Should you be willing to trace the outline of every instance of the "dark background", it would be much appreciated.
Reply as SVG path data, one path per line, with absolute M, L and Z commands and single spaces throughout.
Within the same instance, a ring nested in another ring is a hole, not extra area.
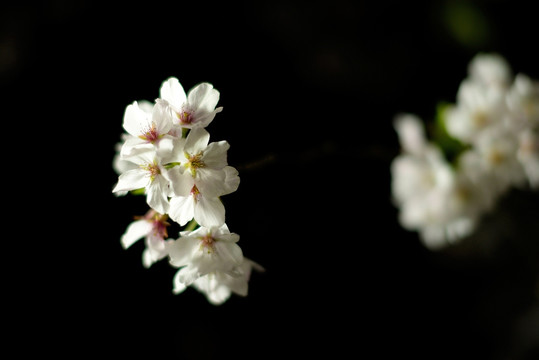
M 121 5 L 109 2 L 57 1 L 3 3 L 0 8 L 0 75 L 5 143 L 4 174 L 7 234 L 4 249 L 4 292 L 8 341 L 20 355 L 33 353 L 63 357 L 104 356 L 128 358 L 134 355 L 194 359 L 312 357 L 344 358 L 531 359 L 539 357 L 538 262 L 538 194 L 526 190 L 514 191 L 502 200 L 498 212 L 488 215 L 476 236 L 450 249 L 434 253 L 421 246 L 417 234 L 401 229 L 391 202 L 389 165 L 400 149 L 391 124 L 396 113 L 411 112 L 431 121 L 438 101 L 453 101 L 470 59 L 478 52 L 499 52 L 509 61 L 515 73 L 523 72 L 539 80 L 538 29 L 531 1 L 354 1 L 152 2 Z M 208 128 L 213 140 L 229 141 L 229 164 L 239 169 L 242 182 L 238 191 L 225 197 L 228 228 L 240 235 L 243 254 L 266 267 L 265 274 L 253 273 L 247 298 L 234 296 L 217 308 L 192 288 L 177 296 L 171 293 L 174 270 L 164 261 L 144 270 L 141 263 L 142 242 L 125 251 L 118 241 L 133 217 L 147 211 L 142 197 L 115 198 L 111 193 L 117 178 L 111 167 L 115 144 L 120 138 L 124 108 L 134 100 L 155 100 L 162 80 L 175 75 L 187 90 L 205 80 L 220 90 L 223 110 Z

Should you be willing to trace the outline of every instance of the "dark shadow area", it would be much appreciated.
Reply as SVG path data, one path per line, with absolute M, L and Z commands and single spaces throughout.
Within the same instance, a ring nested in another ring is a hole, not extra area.
M 4 252 L 8 331 L 17 355 L 39 354 L 70 358 L 107 356 L 197 359 L 307 358 L 316 355 L 329 358 L 500 359 L 532 360 L 539 352 L 538 316 L 539 194 L 527 190 L 512 192 L 470 241 L 438 253 L 423 248 L 416 234 L 400 228 L 391 198 L 389 165 L 400 149 L 391 121 L 398 112 L 411 112 L 432 120 L 438 101 L 453 101 L 470 59 L 480 51 L 501 53 L 515 71 L 539 80 L 536 15 L 529 1 L 443 1 L 437 2 L 275 1 L 247 2 L 156 2 L 119 5 L 97 1 L 57 1 L 8 3 L 0 5 L 0 85 L 9 162 L 4 175 L 5 197 L 9 205 L 6 226 L 17 236 L 6 236 Z M 117 179 L 111 163 L 121 134 L 124 108 L 134 100 L 155 100 L 163 80 L 176 76 L 187 90 L 201 82 L 210 82 L 220 91 L 223 110 L 208 128 L 213 141 L 229 141 L 228 163 L 239 170 L 241 181 L 238 191 L 224 197 L 229 229 L 239 234 L 243 254 L 263 265 L 267 272 L 252 274 L 248 298 L 234 296 L 217 308 L 191 287 L 179 296 L 172 295 L 173 268 L 163 261 L 145 270 L 141 262 L 143 243 L 123 251 L 119 239 L 134 216 L 147 212 L 143 199 L 135 197 L 116 198 L 111 191 Z

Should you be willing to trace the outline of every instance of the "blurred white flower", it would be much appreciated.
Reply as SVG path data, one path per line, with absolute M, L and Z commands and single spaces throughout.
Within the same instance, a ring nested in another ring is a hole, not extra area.
M 469 77 L 472 81 L 488 88 L 506 88 L 511 84 L 512 78 L 512 71 L 507 61 L 500 54 L 490 53 L 479 53 L 471 60 L 468 66 L 468 73 Z
M 399 136 L 405 143 L 402 154 L 395 158 L 391 166 L 393 199 L 399 210 L 399 221 L 404 228 L 420 232 L 422 241 L 430 248 L 438 248 L 456 241 L 469 234 L 475 224 L 477 215 L 468 211 L 467 202 L 473 201 L 472 197 L 468 195 L 473 190 L 466 188 L 468 184 L 455 173 L 438 148 L 417 134 L 422 134 L 419 118 L 408 116 L 397 117 L 394 124 Z M 412 148 L 407 142 L 410 138 L 411 133 L 414 140 Z M 405 150 L 411 148 L 413 152 L 409 153 Z M 420 147 L 414 145 L 424 144 Z
M 539 82 L 534 81 L 524 74 L 518 74 L 515 78 L 513 84 L 507 93 L 506 100 L 509 113 L 506 119 L 508 126 L 518 132 L 539 126 Z
M 514 133 L 503 127 L 496 127 L 484 131 L 478 138 L 476 144 L 475 149 L 480 158 L 479 164 L 484 171 L 488 173 L 496 184 L 501 194 L 512 186 L 522 186 L 525 181 L 525 173 L 523 168 L 517 157 L 517 152 L 519 148 L 518 140 Z
M 398 136 L 401 147 L 405 153 L 421 156 L 428 146 L 424 127 L 420 120 L 416 115 L 410 114 L 401 114 L 396 116 L 393 124 Z
M 457 95 L 457 103 L 449 107 L 446 114 L 446 127 L 449 134 L 456 139 L 468 144 L 472 144 L 477 140 L 478 134 L 490 127 L 500 124 L 503 120 L 506 112 L 505 103 L 505 92 L 498 88 L 486 88 L 480 84 L 469 80 L 464 80 L 460 86 Z
M 458 90 L 456 103 L 443 108 L 436 124 L 441 130 L 433 140 L 427 138 L 420 120 L 412 115 L 398 116 L 394 124 L 402 151 L 391 164 L 392 192 L 395 205 L 399 208 L 399 221 L 404 228 L 419 232 L 421 241 L 430 249 L 438 249 L 458 241 L 472 233 L 483 215 L 494 208 L 499 197 L 512 187 L 522 187 L 528 185 L 534 188 L 539 187 L 539 84 L 521 73 L 512 79 L 510 67 L 504 58 L 497 54 L 478 54 L 469 64 L 467 77 L 462 81 Z
M 519 134 L 519 145 L 517 153 L 517 158 L 523 167 L 524 171 L 525 172 L 529 183 L 532 188 L 537 189 L 539 188 L 539 133 L 530 129 L 528 129 Z

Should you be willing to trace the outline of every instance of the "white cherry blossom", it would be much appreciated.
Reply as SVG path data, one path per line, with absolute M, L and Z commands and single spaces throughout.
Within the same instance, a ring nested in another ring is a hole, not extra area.
M 144 188 L 148 205 L 159 213 L 166 214 L 169 208 L 168 197 L 170 193 L 169 185 L 169 181 L 167 177 L 167 171 L 160 163 L 155 151 L 145 151 L 129 157 L 129 161 L 139 166 L 123 173 L 119 177 L 118 182 L 112 192 L 130 191 Z
M 166 221 L 168 217 L 153 210 L 151 210 L 144 216 L 135 218 L 135 221 L 130 224 L 121 238 L 121 244 L 126 249 L 142 238 L 145 239 L 146 248 L 143 253 L 143 264 L 145 267 L 149 267 L 157 261 L 162 259 L 167 256 L 166 246 L 167 228 L 170 224 Z
M 159 104 L 155 104 L 150 113 L 145 105 L 142 109 L 136 101 L 126 107 L 124 118 L 123 127 L 131 136 L 125 140 L 121 150 L 121 156 L 125 158 L 135 154 L 156 148 L 165 147 L 167 151 L 172 151 L 172 138 L 168 134 L 172 127 L 172 121 L 165 107 Z
M 471 60 L 468 66 L 468 73 L 471 80 L 483 86 L 490 88 L 507 88 L 511 83 L 512 71 L 506 59 L 499 54 L 491 53 L 479 53 Z
M 172 77 L 164 81 L 160 89 L 160 99 L 164 101 L 169 107 L 173 115 L 173 122 L 183 128 L 193 128 L 198 126 L 205 127 L 209 125 L 214 118 L 216 114 L 222 111 L 222 107 L 216 108 L 220 94 L 210 83 L 202 83 L 191 89 L 187 95 L 177 78 Z
M 185 231 L 180 233 L 180 237 L 176 240 L 168 244 L 168 251 L 171 265 L 181 268 L 178 275 L 178 281 L 187 286 L 191 284 L 197 279 L 210 273 L 218 271 L 231 276 L 239 276 L 242 272 L 240 266 L 243 260 L 243 254 L 241 248 L 236 244 L 239 239 L 239 235 L 230 232 L 225 223 L 219 227 L 207 228 L 203 226 L 193 231 Z
M 247 296 L 248 292 L 248 282 L 253 269 L 260 272 L 264 272 L 264 268 L 250 259 L 244 257 L 241 265 L 239 266 L 241 270 L 241 275 L 233 276 L 220 271 L 213 272 L 200 277 L 193 282 L 192 286 L 205 295 L 210 303 L 217 305 L 224 303 L 233 293 L 240 296 Z M 184 291 L 187 286 L 180 281 L 180 270 L 175 275 L 173 281 L 173 293 L 178 294 Z

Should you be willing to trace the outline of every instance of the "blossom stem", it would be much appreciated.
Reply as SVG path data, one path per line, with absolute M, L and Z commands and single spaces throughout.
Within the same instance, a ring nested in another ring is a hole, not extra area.
M 187 138 L 187 136 L 190 130 L 189 128 L 182 128 L 182 138 Z
M 130 191 L 131 194 L 134 195 L 145 195 L 146 188 L 145 190 L 145 188 L 141 188 L 139 189 L 138 189 Z
M 185 228 L 184 231 L 192 231 L 196 229 L 199 225 L 194 219 L 190 221 Z
M 168 163 L 163 166 L 167 169 L 170 169 L 178 165 L 181 165 L 181 162 L 170 162 L 172 163 Z

